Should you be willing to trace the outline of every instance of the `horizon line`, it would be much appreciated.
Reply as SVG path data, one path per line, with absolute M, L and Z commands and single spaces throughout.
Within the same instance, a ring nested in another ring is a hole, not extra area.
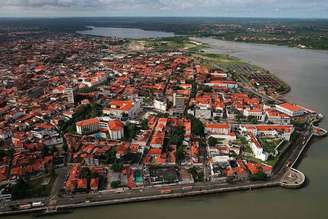
M 146 16 L 136 16 L 122 15 L 118 15 L 116 16 L 0 16 L 0 19 L 47 19 L 76 18 L 214 18 L 235 18 L 240 19 L 244 18 L 249 19 L 286 19 L 305 20 L 328 20 L 328 17 L 276 17 L 250 16 L 158 16 L 154 15 Z

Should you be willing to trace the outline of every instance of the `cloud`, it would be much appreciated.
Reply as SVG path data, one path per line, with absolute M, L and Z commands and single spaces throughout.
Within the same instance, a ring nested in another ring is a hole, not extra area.
M 226 13 L 231 13 L 232 16 L 245 13 L 256 13 L 253 15 L 270 14 L 279 14 L 288 16 L 288 13 L 299 14 L 303 13 L 308 16 L 319 11 L 328 15 L 328 0 L 2 0 L 0 6 L 0 11 L 11 10 L 27 10 L 37 12 L 44 10 L 50 10 L 57 9 L 74 12 L 79 11 L 93 11 L 97 10 L 102 11 L 109 10 L 115 14 L 129 14 L 130 11 L 133 14 L 158 15 L 193 15 L 198 16 L 206 13 L 210 16 L 219 16 Z

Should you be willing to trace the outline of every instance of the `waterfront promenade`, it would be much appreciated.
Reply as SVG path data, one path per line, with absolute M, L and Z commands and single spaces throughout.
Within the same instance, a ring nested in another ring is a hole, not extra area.
M 249 191 L 256 189 L 274 187 L 278 187 L 278 186 L 289 189 L 294 189 L 302 187 L 304 184 L 306 179 L 304 174 L 294 168 L 301 158 L 310 141 L 314 134 L 310 132 L 305 141 L 291 145 L 290 153 L 285 154 L 286 158 L 281 167 L 269 181 L 248 181 L 231 184 L 227 183 L 215 183 L 211 182 L 183 185 L 178 184 L 169 186 L 157 187 L 153 187 L 119 193 L 107 192 L 100 192 L 92 194 L 80 194 L 72 196 L 56 197 L 56 200 L 52 200 L 52 202 L 57 204 L 51 208 L 71 209 L 76 208 L 96 206 L 116 204 L 154 200 L 174 198 L 178 198 L 226 192 L 239 191 Z M 5 215 L 29 213 L 43 211 L 47 210 L 47 206 L 43 207 L 14 211 L 4 207 L 0 213 L 0 216 Z M 167 194 L 162 194 L 161 190 L 168 187 L 171 191 Z M 184 188 L 190 188 L 187 190 Z

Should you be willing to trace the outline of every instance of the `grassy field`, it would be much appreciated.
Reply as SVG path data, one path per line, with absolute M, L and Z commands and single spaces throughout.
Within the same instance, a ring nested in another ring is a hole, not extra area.
M 279 159 L 279 156 L 273 158 L 273 157 L 268 159 L 267 161 L 263 161 L 252 156 L 243 156 L 243 158 L 249 161 L 253 161 L 259 163 L 263 163 L 273 167 L 274 165 L 275 167 L 275 165 Z
M 239 59 L 238 58 L 227 55 L 221 54 L 215 54 L 198 52 L 197 53 L 193 53 L 192 56 L 196 59 L 197 59 L 203 64 L 210 68 L 214 68 L 219 67 L 224 69 L 228 69 L 233 65 L 239 64 L 243 64 L 244 62 Z
M 275 148 L 276 148 L 281 141 L 281 139 L 279 138 L 259 138 L 259 140 L 264 150 L 265 151 L 269 153 L 273 153 Z
M 189 52 L 198 52 L 202 49 L 206 48 L 206 45 L 202 44 L 199 44 L 188 39 L 190 38 L 187 37 L 168 37 L 170 38 L 152 39 L 146 40 L 144 44 L 146 48 L 153 48 L 155 51 L 162 52 L 174 50 L 183 50 Z

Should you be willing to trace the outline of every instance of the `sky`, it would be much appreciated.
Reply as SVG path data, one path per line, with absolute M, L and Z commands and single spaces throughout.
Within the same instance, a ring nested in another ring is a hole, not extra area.
M 95 17 L 102 16 L 164 16 L 162 17 L 171 16 L 178 17 L 182 16 L 195 17 L 270 17 L 307 18 L 328 18 L 328 0 L 0 0 L 0 17 L 76 17 L 91 16 Z

